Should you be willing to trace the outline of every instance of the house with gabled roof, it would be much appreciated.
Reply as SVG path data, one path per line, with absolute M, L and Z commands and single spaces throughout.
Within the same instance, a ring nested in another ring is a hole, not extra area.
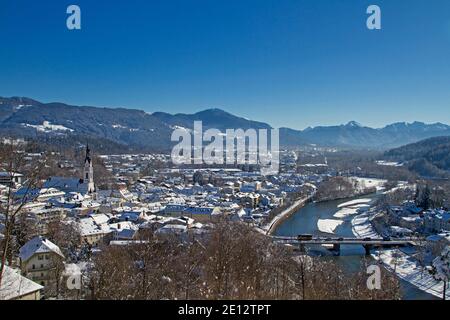
M 41 296 L 41 291 L 44 287 L 35 282 L 31 280 L 26 278 L 20 274 L 20 270 L 16 270 L 9 267 L 5 265 L 2 276 L 2 281 L 0 285 L 0 300 L 40 300 Z
M 54 282 L 56 278 L 55 273 L 59 262 L 64 260 L 65 258 L 60 248 L 49 240 L 41 236 L 36 236 L 20 248 L 19 255 L 21 271 L 24 276 L 36 282 L 45 287 Z

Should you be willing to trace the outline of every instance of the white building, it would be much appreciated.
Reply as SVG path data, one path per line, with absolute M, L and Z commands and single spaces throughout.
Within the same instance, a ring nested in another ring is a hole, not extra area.
M 23 275 L 28 278 L 39 283 L 41 286 L 46 286 L 53 282 L 55 278 L 55 273 L 58 262 L 64 259 L 64 256 L 59 247 L 47 239 L 41 236 L 37 236 L 26 243 L 20 250 L 19 254 L 21 270 Z

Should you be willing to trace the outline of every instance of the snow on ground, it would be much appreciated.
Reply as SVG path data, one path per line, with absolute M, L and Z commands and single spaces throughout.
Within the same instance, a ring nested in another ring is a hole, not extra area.
M 340 218 L 338 219 L 344 218 L 355 214 L 359 211 L 358 210 L 357 208 L 350 207 L 346 207 L 348 208 L 343 208 L 336 212 L 334 215 L 335 218 Z
M 381 238 L 375 230 L 371 224 L 369 220 L 369 213 L 366 212 L 357 216 L 352 219 L 352 231 L 357 237 L 362 238 L 370 237 L 371 238 Z
M 366 178 L 356 177 L 352 177 L 352 179 L 356 180 L 359 182 L 360 186 L 360 188 L 377 188 L 375 189 L 380 190 L 384 189 L 384 185 L 387 181 L 388 180 L 380 179 Z
M 127 127 L 125 126 L 123 126 L 119 124 L 113 124 L 111 127 L 115 129 L 127 129 Z
M 284 210 L 279 214 L 272 219 L 269 223 L 261 227 L 261 228 L 264 232 L 269 233 L 274 225 L 281 219 L 282 219 L 287 215 L 291 213 L 296 208 L 304 204 L 307 200 L 307 198 L 301 198 L 296 201 L 289 207 Z
M 379 160 L 381 161 L 376 161 L 376 164 L 382 166 L 386 166 L 399 167 L 403 166 L 403 164 L 398 162 L 394 162 Z
M 367 204 L 371 202 L 373 200 L 368 198 L 362 198 L 364 199 L 359 199 L 353 200 L 343 203 L 337 206 L 339 207 L 337 208 L 341 208 L 355 205 L 362 204 Z
M 416 264 L 416 262 L 406 254 L 398 249 L 390 249 L 388 250 L 375 251 L 372 255 L 374 259 L 381 260 L 388 269 L 393 272 L 394 270 L 398 277 L 412 284 L 421 290 L 440 298 L 443 296 L 443 282 L 437 281 L 425 270 L 422 273 L 422 268 Z M 446 299 L 450 299 L 450 289 L 446 295 Z
M 335 218 L 345 218 L 352 215 L 363 212 L 364 211 L 369 209 L 370 207 L 369 203 L 373 200 L 372 199 L 364 198 L 362 199 L 358 199 L 349 201 L 338 205 L 339 211 L 337 211 L 334 215 Z
M 344 222 L 342 220 L 328 219 L 319 219 L 317 225 L 318 225 L 318 229 L 322 232 L 329 233 L 334 233 L 335 229 Z
M 405 253 L 398 249 L 384 249 L 374 251 L 372 257 L 378 261 L 380 260 L 391 271 L 396 273 L 398 277 L 412 284 L 421 290 L 438 297 L 442 297 L 443 284 L 435 280 L 426 270 L 422 273 L 421 269 L 412 258 Z M 368 237 L 373 238 L 380 238 L 380 237 L 371 224 L 369 220 L 370 214 L 367 212 L 353 218 L 352 223 L 352 230 L 355 236 L 362 238 Z M 447 298 L 450 298 L 450 290 L 447 294 Z
M 16 110 L 20 110 L 20 109 L 32 106 L 32 105 L 19 104 L 16 108 Z
M 384 194 L 388 194 L 393 193 L 398 190 L 405 189 L 410 189 L 415 190 L 416 188 L 416 184 L 411 184 L 404 182 L 406 183 L 399 183 L 398 186 L 384 192 L 382 193 Z
M 42 125 L 33 125 L 24 123 L 23 126 L 35 128 L 37 131 L 47 133 L 54 131 L 68 131 L 73 132 L 74 130 L 61 125 L 54 125 L 47 121 L 44 121 Z
M 341 209 L 334 214 L 334 217 L 337 218 L 341 219 L 355 214 L 360 213 L 370 208 L 370 205 L 365 204 L 362 204 L 353 206 L 347 207 L 345 207 Z
M 171 129 L 176 130 L 181 130 L 189 132 L 192 132 L 192 130 L 188 128 L 176 125 L 172 126 L 170 126 Z
M 138 128 L 129 128 L 125 126 L 123 126 L 119 124 L 114 124 L 110 126 L 114 129 L 118 129 L 129 130 L 131 132 L 136 132 L 141 130 Z M 153 131 L 153 129 L 150 130 Z

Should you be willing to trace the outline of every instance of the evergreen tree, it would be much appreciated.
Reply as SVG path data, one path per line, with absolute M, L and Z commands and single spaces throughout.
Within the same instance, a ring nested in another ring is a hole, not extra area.
M 423 190 L 421 190 L 418 203 L 418 206 L 425 210 L 428 210 L 431 206 L 431 191 L 428 185 L 427 184 Z

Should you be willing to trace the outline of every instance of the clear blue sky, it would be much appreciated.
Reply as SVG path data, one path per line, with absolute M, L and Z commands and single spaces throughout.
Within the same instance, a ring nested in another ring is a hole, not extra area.
M 344 0 L 157 0 L 46 0 L 40 1 L 18 0 L 0 0 L 0 96 L 27 96 L 46 102 L 57 101 L 85 105 L 138 108 L 148 111 L 184 112 L 189 113 L 211 107 L 217 107 L 245 117 L 268 122 L 275 126 L 303 127 L 344 123 L 352 119 L 375 128 L 396 121 L 450 122 L 450 0 Z M 382 31 L 369 31 L 366 27 L 366 7 L 375 3 L 382 8 Z M 71 4 L 80 5 L 82 12 L 82 31 L 66 30 L 66 7 Z

